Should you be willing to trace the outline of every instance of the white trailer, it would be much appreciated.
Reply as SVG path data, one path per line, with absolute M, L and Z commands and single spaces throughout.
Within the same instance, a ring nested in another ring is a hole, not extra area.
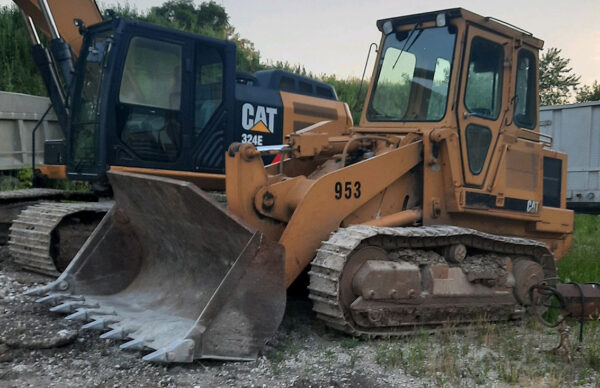
M 568 175 L 567 206 L 577 211 L 592 212 L 596 213 L 600 212 L 600 101 L 582 103 L 540 107 L 540 123 L 541 133 L 553 136 L 553 148 L 568 154 Z
M 0 92 L 0 171 L 14 170 L 31 167 L 32 159 L 32 131 L 38 121 L 43 115 L 50 104 L 49 98 L 16 93 Z M 49 140 L 58 140 L 63 139 L 63 135 L 54 112 L 50 111 L 41 125 L 36 132 L 35 141 L 36 164 L 43 164 L 44 141 Z

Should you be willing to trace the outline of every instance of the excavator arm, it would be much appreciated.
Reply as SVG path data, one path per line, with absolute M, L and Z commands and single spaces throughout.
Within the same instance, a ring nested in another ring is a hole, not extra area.
M 93 25 L 102 22 L 102 17 L 99 8 L 94 0 L 13 0 L 22 11 L 26 17 L 30 18 L 35 26 L 45 35 L 50 38 L 62 37 L 66 43 L 70 44 L 75 56 L 78 57 L 83 39 L 78 28 L 74 23 L 74 19 L 81 19 L 86 26 Z M 50 12 L 50 22 L 39 4 L 46 3 Z

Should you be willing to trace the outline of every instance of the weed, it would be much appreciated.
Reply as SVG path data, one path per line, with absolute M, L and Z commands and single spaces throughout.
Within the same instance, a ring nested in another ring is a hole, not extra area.
M 324 364 L 326 365 L 327 369 L 330 369 L 333 363 L 337 360 L 337 356 L 335 352 L 331 349 L 330 348 L 324 351 Z
M 575 217 L 573 244 L 569 253 L 557 263 L 558 271 L 559 276 L 563 282 L 575 281 L 576 282 L 591 282 L 600 280 L 600 262 L 597 258 L 600 251 L 600 239 L 597 238 L 600 234 L 600 216 L 577 214 Z
M 589 367 L 593 369 L 593 370 L 600 371 L 600 344 L 596 343 L 591 343 L 591 345 L 586 349 L 586 353 L 585 355 L 586 361 Z
M 285 355 L 285 351 L 281 350 L 273 349 L 275 350 L 268 351 L 265 355 L 268 360 L 274 365 L 278 365 L 285 360 L 286 356 Z
M 344 338 L 341 345 L 343 349 L 352 349 L 357 347 L 359 343 L 359 339 L 355 337 L 351 337 L 353 338 Z
M 421 376 L 425 374 L 425 369 L 427 362 L 423 348 L 422 344 L 418 341 L 408 345 L 406 352 L 406 356 L 403 363 L 404 368 L 407 373 L 414 376 Z
M 394 343 L 390 341 L 381 341 L 376 345 L 375 359 L 377 364 L 382 366 L 385 368 L 393 368 L 400 367 L 403 362 L 403 354 L 401 346 L 397 343 Z
M 500 379 L 509 384 L 518 384 L 521 374 L 521 367 L 515 363 L 508 360 L 504 364 L 500 364 L 499 367 L 498 375 Z
M 353 352 L 350 355 L 350 368 L 353 369 L 355 368 L 356 363 L 359 359 L 360 357 L 357 353 Z

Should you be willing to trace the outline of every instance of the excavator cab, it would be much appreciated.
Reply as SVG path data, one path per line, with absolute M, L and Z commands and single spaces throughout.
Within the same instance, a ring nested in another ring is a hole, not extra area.
M 80 57 L 76 65 L 72 96 L 72 117 L 69 130 L 67 154 L 67 174 L 70 179 L 99 181 L 106 180 L 106 170 L 113 169 L 161 175 L 165 174 L 192 181 L 206 189 L 224 189 L 224 152 L 229 144 L 238 141 L 264 146 L 280 144 L 286 134 L 322 120 L 352 122 L 347 107 L 338 100 L 334 89 L 330 85 L 281 70 L 267 70 L 249 74 L 236 72 L 236 47 L 233 42 L 206 37 L 123 18 L 115 18 L 86 28 Z
M 81 55 L 76 66 L 76 75 L 72 98 L 73 110 L 67 156 L 68 177 L 80 180 L 97 180 L 105 176 L 107 166 L 113 165 L 152 169 L 164 169 L 185 171 L 220 172 L 225 143 L 233 141 L 233 116 L 227 113 L 234 111 L 235 69 L 235 47 L 233 43 L 181 32 L 123 18 L 117 18 L 89 27 L 86 32 Z

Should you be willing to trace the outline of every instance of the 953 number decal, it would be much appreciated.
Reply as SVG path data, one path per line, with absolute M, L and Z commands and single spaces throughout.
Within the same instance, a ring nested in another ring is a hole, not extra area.
M 343 199 L 360 198 L 361 194 L 361 183 L 358 181 L 347 181 L 343 182 L 336 182 L 334 186 L 335 198 L 337 200 Z

